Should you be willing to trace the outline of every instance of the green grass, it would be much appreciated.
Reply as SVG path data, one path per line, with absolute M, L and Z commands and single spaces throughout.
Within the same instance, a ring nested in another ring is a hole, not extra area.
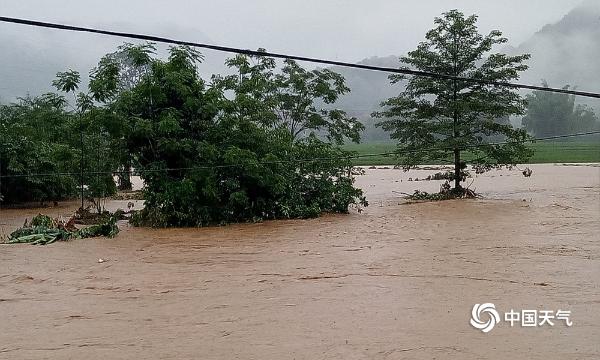
M 541 141 L 529 145 L 534 149 L 534 154 L 528 163 L 585 163 L 600 162 L 600 142 L 588 141 L 574 141 L 558 142 Z M 395 151 L 395 144 L 390 142 L 370 142 L 372 143 L 354 144 L 349 144 L 344 146 L 345 150 L 357 152 L 359 155 L 372 154 L 391 152 Z M 395 162 L 392 156 L 377 156 L 358 158 L 353 161 L 355 165 L 393 165 Z M 468 153 L 466 157 L 468 160 Z

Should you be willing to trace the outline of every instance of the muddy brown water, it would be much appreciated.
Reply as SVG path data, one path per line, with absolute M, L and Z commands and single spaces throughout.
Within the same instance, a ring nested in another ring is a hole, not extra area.
M 435 170 L 404 171 L 389 169 L 370 169 L 356 181 L 365 191 L 372 205 L 361 212 L 298 221 L 277 221 L 212 228 L 155 230 L 133 228 L 121 223 L 121 232 L 115 239 L 87 239 L 41 247 L 26 245 L 0 245 L 0 359 L 508 359 L 600 359 L 600 168 L 596 165 L 576 166 L 534 165 L 532 178 L 525 178 L 516 170 L 493 171 L 475 178 L 471 186 L 485 197 L 481 199 L 404 205 L 400 195 L 417 189 L 435 191 L 442 182 L 407 181 L 408 177 L 425 177 Z M 555 326 L 524 327 L 501 322 L 486 335 L 468 324 L 474 303 L 494 303 L 499 311 L 527 309 L 571 310 L 571 328 L 556 320 Z M 41 209 L 0 210 L 0 227 L 5 234 Z M 78 205 L 75 201 L 42 211 L 66 216 Z M 108 203 L 111 208 L 126 206 L 126 201 Z

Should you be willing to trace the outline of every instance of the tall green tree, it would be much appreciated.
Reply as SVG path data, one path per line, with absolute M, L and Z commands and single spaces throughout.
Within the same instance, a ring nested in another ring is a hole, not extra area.
M 596 115 L 592 109 L 582 104 L 576 104 L 574 95 L 545 92 L 546 91 L 537 90 L 527 96 L 527 110 L 525 115 L 522 120 L 522 124 L 526 130 L 538 137 L 561 135 L 572 133 L 590 131 L 598 129 L 600 124 Z M 543 81 L 542 86 L 547 87 L 547 83 Z M 568 89 L 569 85 L 563 88 Z
M 199 53 L 188 47 L 173 47 L 167 59 L 158 58 L 150 48 L 137 65 L 146 71 L 133 86 L 126 88 L 117 86 L 121 71 L 108 71 L 98 77 L 107 107 L 127 124 L 126 143 L 144 183 L 145 208 L 135 217 L 134 223 L 157 226 L 198 226 L 228 222 L 317 216 L 323 212 L 347 212 L 350 203 L 365 202 L 360 189 L 354 189 L 350 161 L 343 158 L 344 152 L 334 145 L 338 133 L 352 134 L 335 127 L 330 114 L 318 111 L 315 102 L 336 86 L 334 77 L 328 74 L 327 84 L 319 83 L 311 77 L 298 79 L 298 88 L 318 87 L 303 95 L 304 103 L 284 103 L 279 94 L 294 88 L 282 80 L 289 77 L 277 72 L 273 59 L 236 57 L 227 63 L 238 69 L 238 74 L 224 77 L 215 76 L 209 84 L 200 77 L 198 66 L 203 58 Z M 278 114 L 283 108 L 300 123 L 307 124 L 305 134 L 294 131 Z M 309 122 L 315 118 L 308 119 L 314 111 L 325 120 Z M 306 162 L 311 158 L 334 158 L 330 161 Z M 116 62 L 106 61 L 108 70 Z M 329 125 L 336 135 L 329 137 Z
M 71 134 L 71 143 L 74 148 L 78 148 L 79 160 L 79 178 L 81 189 L 82 207 L 86 198 L 99 212 L 103 210 L 102 200 L 116 192 L 116 188 L 112 173 L 117 170 L 121 153 L 119 148 L 118 135 L 120 126 L 118 120 L 106 109 L 99 106 L 94 100 L 100 97 L 93 85 L 95 81 L 93 69 L 91 76 L 92 80 L 88 91 L 79 91 L 80 79 L 79 73 L 72 70 L 59 72 L 53 84 L 58 90 L 68 93 L 72 93 L 75 98 L 73 110 L 68 113 L 72 120 L 72 133 L 77 135 L 76 141 Z
M 462 193 L 461 172 L 467 165 L 461 154 L 467 150 L 473 154 L 472 164 L 483 170 L 525 161 L 532 153 L 525 145 L 528 136 L 525 131 L 500 122 L 495 119 L 524 114 L 525 102 L 515 90 L 505 87 L 459 80 L 424 77 L 412 77 L 408 79 L 402 75 L 393 74 L 389 77 L 393 85 L 407 79 L 407 86 L 402 93 L 381 103 L 383 110 L 373 115 L 384 119 L 380 124 L 398 143 L 398 161 L 406 170 L 426 161 L 443 161 L 453 157 L 454 169 L 454 190 Z M 452 10 L 435 19 L 435 28 L 427 32 L 425 41 L 421 42 L 416 49 L 400 59 L 404 67 L 448 76 L 473 78 L 487 81 L 508 82 L 519 78 L 519 73 L 527 69 L 524 62 L 530 55 L 509 56 L 498 53 L 491 53 L 495 45 L 506 43 L 507 39 L 497 29 L 486 35 L 480 35 L 477 26 L 477 15 L 466 16 L 457 10 Z M 503 140 L 501 144 L 491 142 L 490 139 L 499 137 Z
M 89 90 L 94 100 L 99 103 L 108 104 L 113 102 L 124 92 L 131 90 L 149 76 L 150 71 L 151 57 L 156 49 L 152 43 L 132 44 L 126 43 L 118 47 L 117 51 L 108 54 L 101 58 L 98 64 L 90 73 Z M 133 158 L 127 147 L 126 135 L 132 130 L 127 126 L 131 123 L 122 118 L 112 121 L 111 129 L 113 137 L 112 139 L 115 153 L 119 155 L 118 159 L 120 170 L 117 175 L 119 190 L 132 190 L 131 174 Z M 110 107 L 104 107 L 104 114 L 114 118 L 118 117 L 118 113 L 111 111 Z
M 234 92 L 235 97 L 230 103 L 240 115 L 245 111 L 244 116 L 252 117 L 265 127 L 284 129 L 289 131 L 291 141 L 297 141 L 311 134 L 318 135 L 329 142 L 341 145 L 346 140 L 360 142 L 360 134 L 365 127 L 355 118 L 348 115 L 344 110 L 327 108 L 323 105 L 332 106 L 341 96 L 350 92 L 343 76 L 329 69 L 306 70 L 295 61 L 286 59 L 278 72 L 275 59 L 259 56 L 251 57 L 240 55 L 227 60 L 226 64 L 231 68 L 236 70 L 237 74 L 222 78 L 217 76 L 214 80 L 215 85 Z

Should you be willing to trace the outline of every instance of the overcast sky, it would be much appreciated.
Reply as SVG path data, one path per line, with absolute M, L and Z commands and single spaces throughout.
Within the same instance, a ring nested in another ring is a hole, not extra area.
M 213 43 L 253 49 L 264 47 L 271 51 L 330 58 L 345 61 L 358 61 L 366 57 L 404 54 L 413 49 L 432 25 L 433 18 L 443 12 L 455 8 L 469 14 L 476 13 L 480 18 L 480 29 L 485 32 L 494 29 L 502 30 L 514 46 L 526 40 L 545 24 L 557 21 L 583 0 L 504 0 L 498 1 L 476 0 L 301 0 L 217 0 L 213 1 L 171 0 L 167 1 L 121 0 L 88 1 L 84 0 L 0 0 L 0 15 L 88 26 L 139 31 L 156 35 L 175 36 L 193 41 L 209 41 Z

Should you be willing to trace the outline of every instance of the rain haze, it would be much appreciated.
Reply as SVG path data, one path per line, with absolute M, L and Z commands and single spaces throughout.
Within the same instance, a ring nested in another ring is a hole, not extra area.
M 0 0 L 0 359 L 303 359 L 534 360 L 600 359 L 600 0 L 169 0 Z M 70 26 L 131 34 L 121 37 L 78 31 Z M 149 45 L 133 34 L 176 40 Z M 233 54 L 204 48 L 202 44 L 238 49 Z M 67 25 L 60 30 L 33 21 Z M 195 43 L 198 49 L 169 43 Z M 244 51 L 261 49 L 272 54 Z
M 23 18 L 116 30 L 129 31 L 249 49 L 265 48 L 270 51 L 355 62 L 374 57 L 400 56 L 415 48 L 433 24 L 434 17 L 454 8 L 469 14 L 478 14 L 481 32 L 500 29 L 509 40 L 509 46 L 517 47 L 530 39 L 546 25 L 556 23 L 577 6 L 599 4 L 593 0 L 585 2 L 578 0 L 544 0 L 491 2 L 474 0 L 450 1 L 435 0 L 419 1 L 270 1 L 167 1 L 149 3 L 145 1 L 106 1 L 100 2 L 59 0 L 55 1 L 4 1 L 0 10 L 3 16 Z M 0 62 L 0 73 L 5 80 L 0 86 L 0 97 L 8 99 L 28 93 L 36 93 L 35 89 L 49 89 L 49 83 L 57 71 L 70 67 L 85 73 L 105 53 L 112 51 L 125 40 L 85 34 L 78 34 L 52 30 L 28 28 L 12 24 L 0 24 L 1 49 Z M 202 73 L 223 72 L 223 60 L 227 55 L 203 51 L 207 57 Z M 549 76 L 536 73 L 526 79 L 537 82 Z
M 177 35 L 191 41 L 198 40 L 251 49 L 262 47 L 274 51 L 329 58 L 347 61 L 358 61 L 369 56 L 384 56 L 403 53 L 412 50 L 431 26 L 433 18 L 448 10 L 456 8 L 468 14 L 475 13 L 479 15 L 480 26 L 483 31 L 501 29 L 513 44 L 520 44 L 546 24 L 556 22 L 582 0 L 534 0 L 526 1 L 512 0 L 495 2 L 475 0 L 450 1 L 444 0 L 404 1 L 321 1 L 317 0 L 289 1 L 269 0 L 239 1 L 157 1 L 150 3 L 146 1 L 105 1 L 101 2 L 85 1 L 26 1 L 4 1 L 1 11 L 4 16 L 9 16 L 115 29 L 123 28 L 158 35 Z M 56 37 L 63 38 L 70 35 L 57 32 Z

